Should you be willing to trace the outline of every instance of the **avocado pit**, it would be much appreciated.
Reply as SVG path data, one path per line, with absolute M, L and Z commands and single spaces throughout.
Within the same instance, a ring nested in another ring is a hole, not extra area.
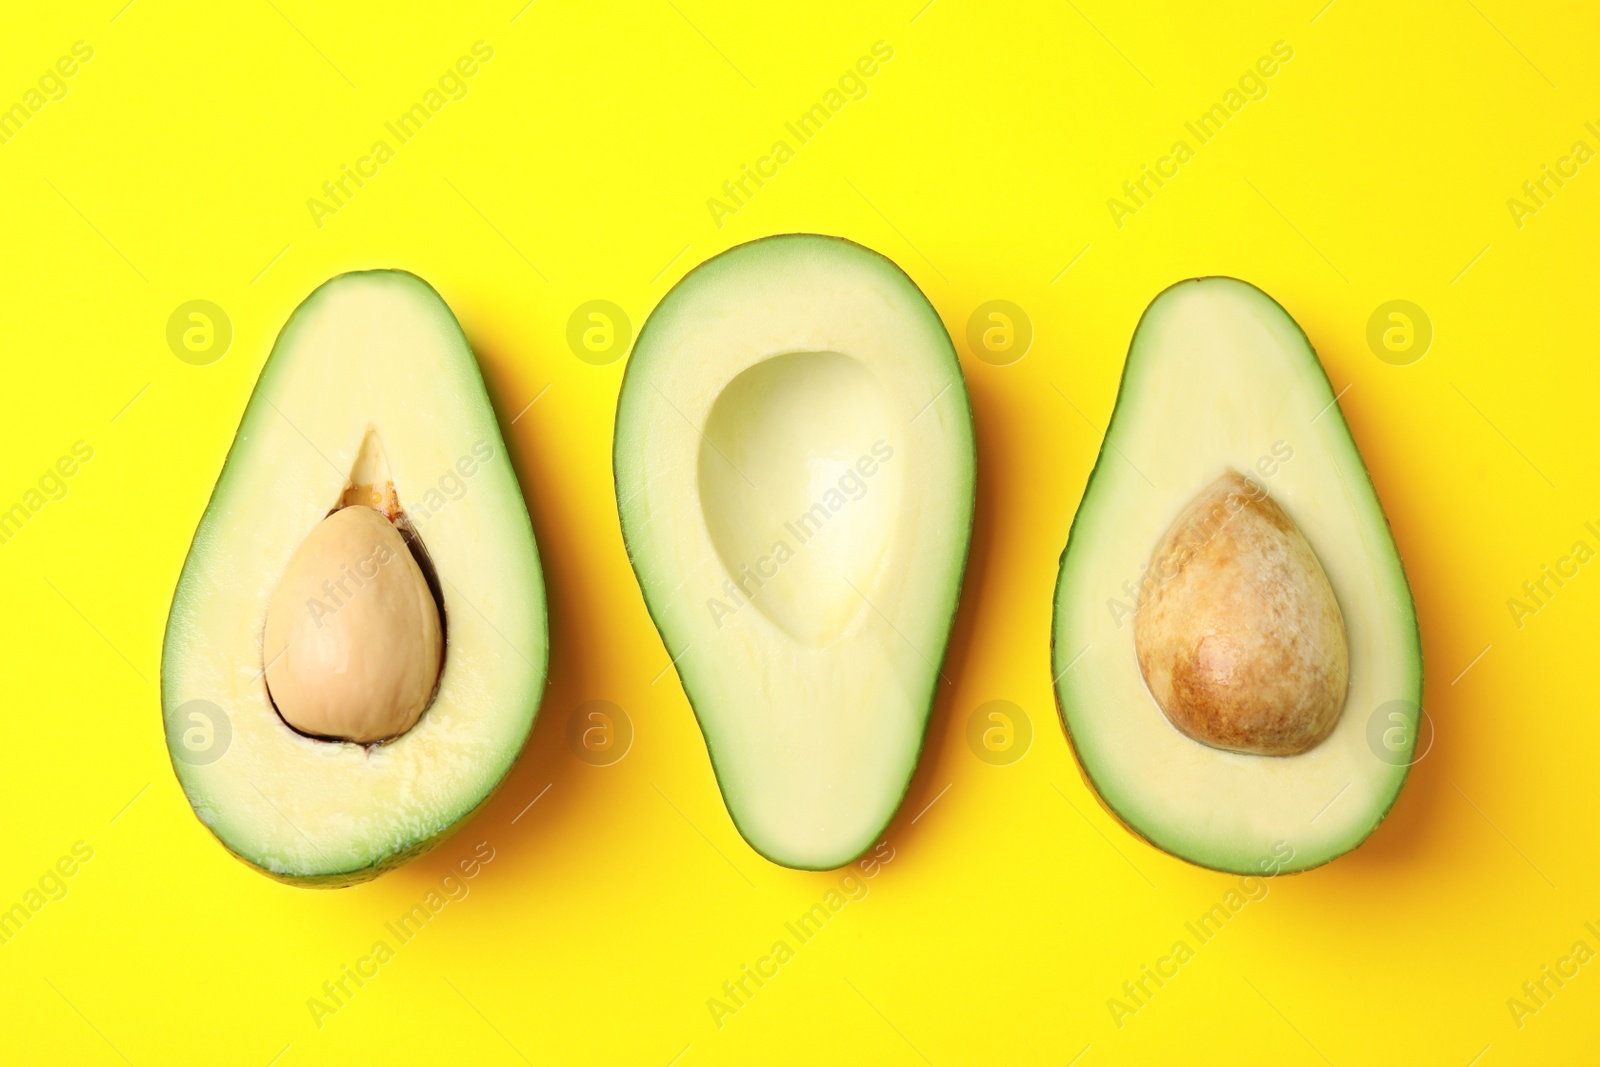
M 333 740 L 372 743 L 394 738 L 413 728 L 430 701 L 439 677 L 443 654 L 441 617 L 434 594 L 386 504 L 395 504 L 392 489 L 337 509 L 316 525 L 297 549 L 279 581 L 268 608 L 263 645 L 268 692 L 284 722 L 302 734 Z
M 1272 756 L 1306 753 L 1326 739 L 1337 723 L 1344 703 L 1348 676 L 1348 644 L 1343 617 L 1322 565 L 1297 525 L 1261 485 L 1230 469 L 1191 501 L 1157 544 L 1147 573 L 1154 588 L 1135 619 L 1135 643 L 1140 669 L 1152 696 L 1174 726 L 1189 737 L 1218 749 Z

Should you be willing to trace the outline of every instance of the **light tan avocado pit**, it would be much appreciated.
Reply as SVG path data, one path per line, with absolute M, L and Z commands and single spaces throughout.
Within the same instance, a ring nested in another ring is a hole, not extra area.
M 1263 487 L 1231 469 L 1202 491 L 1179 515 L 1154 549 L 1148 573 L 1151 593 L 1135 618 L 1135 644 L 1141 672 L 1154 699 L 1174 726 L 1189 737 L 1216 748 L 1270 756 L 1297 755 L 1318 746 L 1333 730 L 1343 708 L 1348 678 L 1348 643 L 1342 614 L 1324 570 L 1298 526 Z
M 317 524 L 299 546 L 278 582 L 268 608 L 263 645 L 267 690 L 279 714 L 292 729 L 315 738 L 368 744 L 393 739 L 412 728 L 430 703 L 440 675 L 444 646 L 441 614 L 435 591 L 418 560 L 427 561 L 413 532 L 409 538 L 391 483 L 352 485 L 341 497 L 340 506 Z

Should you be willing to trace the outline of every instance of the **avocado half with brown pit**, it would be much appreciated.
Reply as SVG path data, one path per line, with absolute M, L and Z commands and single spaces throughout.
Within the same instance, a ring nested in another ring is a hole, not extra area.
M 1415 754 L 1422 684 L 1420 641 L 1411 594 L 1383 511 L 1316 354 L 1293 319 L 1265 293 L 1233 278 L 1205 278 L 1177 284 L 1156 297 L 1135 331 L 1112 420 L 1063 553 L 1056 595 L 1052 649 L 1059 711 L 1084 776 L 1113 816 L 1161 849 L 1202 866 L 1238 873 L 1281 873 L 1315 867 L 1361 844 L 1393 805 Z
M 543 584 L 531 524 L 475 360 L 450 309 L 424 281 L 400 271 L 372 271 L 340 276 L 323 285 L 295 310 L 264 368 L 188 555 L 169 617 L 162 664 L 163 712 L 172 764 L 197 815 L 233 854 L 274 877 L 297 884 L 334 886 L 363 881 L 433 846 L 489 796 L 510 768 L 530 732 L 544 686 L 548 644 Z

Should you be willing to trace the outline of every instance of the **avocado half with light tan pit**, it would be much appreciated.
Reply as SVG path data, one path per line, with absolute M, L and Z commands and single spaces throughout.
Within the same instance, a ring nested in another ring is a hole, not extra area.
M 876 842 L 906 793 L 923 741 L 960 590 L 974 511 L 975 460 L 971 414 L 961 368 L 941 319 L 912 280 L 886 257 L 840 238 L 794 233 L 765 238 L 722 253 L 693 270 L 662 300 L 641 331 L 623 381 L 617 409 L 614 457 L 621 526 L 644 597 L 702 729 L 717 780 L 735 825 L 757 852 L 791 868 L 831 869 L 848 863 Z
M 1280 306 L 1254 286 L 1226 277 L 1179 282 L 1153 300 L 1134 333 L 1112 419 L 1063 552 L 1055 600 L 1052 651 L 1058 707 L 1081 770 L 1110 813 L 1158 848 L 1201 866 L 1237 873 L 1283 873 L 1318 866 L 1361 844 L 1393 806 L 1413 760 L 1421 709 L 1421 647 L 1412 597 L 1386 518 L 1322 367 L 1303 332 Z
M 422 279 L 397 270 L 337 276 L 308 296 L 286 324 L 260 376 L 186 560 L 169 615 L 162 660 L 162 699 L 167 742 L 178 778 L 199 819 L 239 858 L 282 881 L 336 887 L 366 880 L 430 848 L 487 799 L 509 770 L 530 733 L 545 683 L 548 641 L 542 574 L 529 518 L 475 359 L 449 307 Z

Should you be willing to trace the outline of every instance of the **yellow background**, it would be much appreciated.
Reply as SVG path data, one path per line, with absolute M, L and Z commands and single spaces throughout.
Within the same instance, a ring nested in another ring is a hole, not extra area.
M 608 10 L 563 0 L 338 12 L 306 0 L 102 3 L 16 7 L 0 40 L 0 105 L 20 98 L 77 39 L 95 55 L 0 153 L 0 508 L 14 504 L 79 439 L 96 455 L 0 552 L 5 698 L 0 907 L 16 902 L 78 840 L 95 856 L 0 952 L 0 1045 L 8 1062 L 175 1063 L 1009 1063 L 1278 1062 L 1492 1064 L 1591 1061 L 1600 1014 L 1600 964 L 1589 964 L 1519 1029 L 1505 1003 L 1600 924 L 1595 705 L 1600 566 L 1591 564 L 1518 629 L 1506 602 L 1600 523 L 1594 443 L 1600 163 L 1591 163 L 1519 230 L 1505 202 L 1600 122 L 1594 13 L 1496 0 L 1426 4 L 1163 5 L 986 3 L 774 5 L 648 0 Z M 916 278 L 957 340 L 975 411 L 981 472 L 972 555 L 938 705 L 917 775 L 887 838 L 895 859 L 720 1030 L 706 1005 L 840 877 L 775 868 L 744 845 L 726 816 L 691 712 L 646 613 L 620 540 L 610 475 L 611 421 L 623 366 L 582 363 L 565 344 L 567 317 L 588 299 L 617 301 L 637 328 L 677 277 L 731 244 L 792 229 L 841 234 L 885 252 Z M 394 266 L 416 271 L 448 299 L 476 349 L 520 474 L 546 567 L 553 638 L 552 678 L 528 749 L 493 802 L 438 851 L 373 883 L 334 893 L 285 888 L 232 860 L 193 817 L 167 761 L 156 691 L 165 612 L 192 533 L 276 331 L 311 288 L 342 270 Z M 1387 510 L 1417 598 L 1437 740 L 1376 835 L 1332 866 L 1274 882 L 1119 1030 L 1105 1004 L 1238 882 L 1158 854 L 1108 819 L 1076 774 L 1053 707 L 1047 640 L 1058 557 L 1113 402 L 1126 345 L 1142 307 L 1171 281 L 1216 272 L 1256 282 L 1289 308 L 1318 348 Z M 750 203 L 718 229 L 704 203 L 881 39 L 895 57 Z M 317 228 L 305 203 L 480 39 L 495 57 L 347 206 Z M 1116 228 L 1105 203 L 1281 39 L 1295 57 L 1145 208 Z M 305 1005 L 482 840 L 496 851 L 464 900 L 451 904 L 319 1030 Z M 637 732 L 631 752 L 609 768 L 574 759 L 563 733 L 572 708 L 596 698 L 624 707 Z M 168 315 L 192 298 L 223 306 L 236 332 L 227 356 L 207 367 L 180 363 L 163 339 Z M 1009 767 L 981 763 L 964 739 L 972 710 L 995 698 L 1017 702 L 1035 727 L 1031 751 Z M 967 317 L 991 298 L 1023 306 L 1037 336 L 1020 363 L 991 367 L 966 347 Z M 1424 307 L 1437 335 L 1419 363 L 1393 367 L 1367 348 L 1368 315 L 1396 297 Z

